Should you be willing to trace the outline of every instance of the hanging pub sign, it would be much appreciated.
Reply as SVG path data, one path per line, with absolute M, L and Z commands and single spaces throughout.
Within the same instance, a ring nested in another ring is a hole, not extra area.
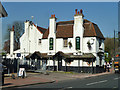
M 17 57 L 21 57 L 21 53 L 17 53 Z

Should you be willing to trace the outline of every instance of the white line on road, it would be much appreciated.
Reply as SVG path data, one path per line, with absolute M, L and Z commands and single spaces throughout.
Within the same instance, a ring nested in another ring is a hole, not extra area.
M 69 88 L 73 88 L 71 87 L 66 87 Z
M 115 80 L 120 79 L 120 77 L 116 78 L 113 79 Z
M 64 88 L 58 90 L 61 90 L 70 89 L 74 87 L 66 87 Z
M 107 82 L 109 80 L 102 80 L 104 81 L 100 81 L 91 83 L 86 84 L 86 85 L 90 85 L 100 83 Z

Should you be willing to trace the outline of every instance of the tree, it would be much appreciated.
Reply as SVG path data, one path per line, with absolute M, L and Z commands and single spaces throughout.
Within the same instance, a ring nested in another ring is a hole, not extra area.
M 105 52 L 104 56 L 105 54 L 105 61 L 108 62 L 109 62 L 109 59 L 107 54 Z
M 7 52 L 8 54 L 10 51 L 10 40 L 8 40 L 4 42 L 4 45 L 3 50 Z
M 14 26 L 14 50 L 16 50 L 20 48 L 20 41 L 19 40 L 24 31 L 24 23 L 21 21 L 15 21 L 11 26 L 9 23 L 6 34 L 4 37 L 4 40 L 6 40 L 4 43 L 3 51 L 4 49 L 8 54 L 10 51 L 10 31 L 12 30 L 12 26 Z
M 14 50 L 16 50 L 20 48 L 20 41 L 19 40 L 22 35 L 24 31 L 24 23 L 19 21 L 20 22 L 17 21 L 13 23 L 14 27 L 14 34 L 15 32 L 14 36 L 15 44 Z
M 107 37 L 104 42 L 105 44 L 105 52 L 106 52 L 109 54 L 107 59 L 106 57 L 107 62 L 108 61 L 110 61 L 113 56 L 114 58 L 114 38 L 111 38 Z M 118 38 L 116 38 L 115 41 L 115 52 L 119 52 L 120 50 L 118 48 Z

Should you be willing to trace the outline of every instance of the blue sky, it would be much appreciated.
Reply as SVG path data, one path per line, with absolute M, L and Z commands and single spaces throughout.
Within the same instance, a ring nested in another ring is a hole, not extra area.
M 116 30 L 117 32 L 118 28 L 118 2 L 55 2 L 57 3 L 49 2 L 2 2 L 3 5 L 8 13 L 8 17 L 2 19 L 2 30 L 3 36 L 5 35 L 7 30 L 7 26 L 8 24 L 12 24 L 15 21 L 20 21 L 31 20 L 31 16 L 34 16 L 33 20 L 35 24 L 36 24 L 42 27 L 48 28 L 49 23 L 49 19 L 51 15 L 51 14 L 55 14 L 57 18 L 57 21 L 63 21 L 72 20 L 74 19 L 75 9 L 79 9 L 77 10 L 83 9 L 83 13 L 85 17 L 84 18 L 89 20 L 92 22 L 96 23 L 99 27 L 101 31 L 105 37 L 113 37 L 113 31 Z

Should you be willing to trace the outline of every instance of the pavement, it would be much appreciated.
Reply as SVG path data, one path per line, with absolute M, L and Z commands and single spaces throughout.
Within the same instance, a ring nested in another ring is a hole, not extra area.
M 4 80 L 4 86 L 3 84 L 2 88 L 6 88 L 19 87 L 33 85 L 39 84 L 43 84 L 57 82 L 65 80 L 70 80 L 70 79 L 72 80 L 78 78 L 82 79 L 83 78 L 87 78 L 97 76 L 108 74 L 114 73 L 114 72 L 111 68 L 110 72 L 105 72 L 96 74 L 86 73 L 76 73 L 70 72 L 56 71 L 58 72 L 53 71 L 49 71 L 49 74 L 33 73 L 34 72 L 30 73 L 32 72 L 27 72 L 27 77 L 23 79 L 24 78 L 17 78 L 17 74 L 15 74 L 16 78 L 14 79 L 13 79 L 10 77 L 5 77 Z

